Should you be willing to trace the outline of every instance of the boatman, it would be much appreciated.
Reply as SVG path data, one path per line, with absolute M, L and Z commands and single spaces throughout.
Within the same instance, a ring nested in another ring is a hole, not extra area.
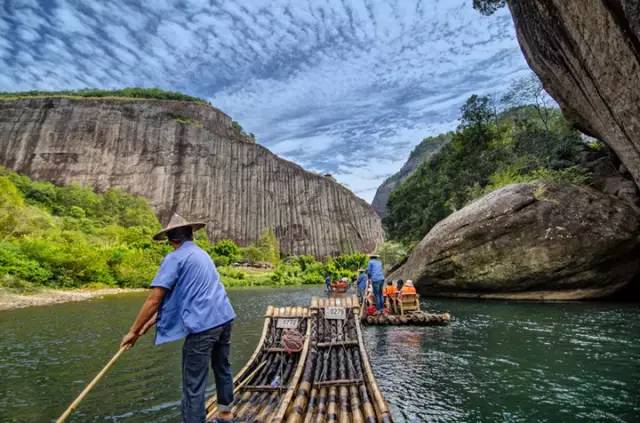
M 369 263 L 367 269 L 367 273 L 370 280 L 371 280 L 376 304 L 376 310 L 377 314 L 383 313 L 384 305 L 383 293 L 384 277 L 383 267 L 378 255 L 376 254 L 369 254 Z
M 193 232 L 204 227 L 205 223 L 190 223 L 175 213 L 166 228 L 154 235 L 153 240 L 168 240 L 175 250 L 165 256 L 156 275 L 151 284 L 151 292 L 139 312 L 135 321 L 121 342 L 121 347 L 132 347 L 138 338 L 156 323 L 155 345 L 185 339 L 182 352 L 182 418 L 184 423 L 204 423 L 206 418 L 205 405 L 205 390 L 207 382 L 208 368 L 210 363 L 214 373 L 219 414 L 216 422 L 232 421 L 233 382 L 229 359 L 231 331 L 235 313 L 226 293 L 214 264 L 209 255 L 193 242 Z
M 358 295 L 361 301 L 364 299 L 365 291 L 366 293 L 367 283 L 368 279 L 364 269 L 359 269 L 359 273 L 357 281 Z

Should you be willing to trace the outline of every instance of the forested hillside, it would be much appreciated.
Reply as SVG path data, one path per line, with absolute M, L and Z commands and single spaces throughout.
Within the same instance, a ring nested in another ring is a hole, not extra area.
M 384 222 L 389 237 L 412 244 L 421 239 L 438 222 L 471 201 L 486 193 L 508 184 L 538 179 L 549 180 L 563 180 L 581 184 L 589 179 L 588 170 L 581 165 L 580 153 L 586 150 L 602 148 L 599 143 L 588 144 L 557 109 L 534 103 L 509 107 L 497 114 L 491 98 L 471 96 L 461 110 L 460 123 L 450 142 L 428 161 L 424 163 L 390 195 L 387 215 Z M 519 103 L 522 91 L 521 86 L 505 102 Z

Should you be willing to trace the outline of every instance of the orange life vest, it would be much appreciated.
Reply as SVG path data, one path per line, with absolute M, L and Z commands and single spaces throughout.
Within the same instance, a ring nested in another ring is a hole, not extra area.
M 409 286 L 404 285 L 401 290 L 401 294 L 416 294 L 416 290 L 415 287 Z
M 391 297 L 395 297 L 398 291 L 397 290 L 395 286 L 391 285 L 390 286 L 386 286 L 384 290 L 384 295 L 387 296 Z

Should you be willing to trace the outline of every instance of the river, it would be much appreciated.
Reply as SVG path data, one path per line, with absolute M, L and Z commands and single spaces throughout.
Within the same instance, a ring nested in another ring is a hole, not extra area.
M 364 330 L 365 340 L 378 382 L 389 403 L 396 421 L 470 422 L 481 421 L 511 422 L 640 421 L 640 304 L 610 303 L 571 303 L 549 304 L 437 299 L 423 303 L 429 310 L 450 311 L 456 320 L 448 327 L 428 328 L 398 327 L 369 327 Z M 0 422 L 50 422 L 60 413 L 117 349 L 117 345 L 142 302 L 144 294 L 135 293 L 78 303 L 70 303 L 0 312 Z M 74 422 L 173 422 L 179 420 L 180 378 L 180 342 L 154 348 L 148 335 L 139 341 L 133 350 L 127 352 L 81 404 L 70 420 Z M 239 316 L 234 328 L 231 363 L 234 369 L 240 369 L 255 348 L 263 323 L 262 316 L 267 305 L 306 304 L 311 296 L 321 294 L 321 289 L 239 289 L 228 292 Z

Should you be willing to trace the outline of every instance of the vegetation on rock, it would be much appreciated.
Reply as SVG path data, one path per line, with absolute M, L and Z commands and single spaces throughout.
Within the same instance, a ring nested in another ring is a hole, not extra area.
M 163 256 L 172 249 L 167 243 L 152 242 L 151 236 L 160 228 L 160 224 L 145 199 L 112 188 L 101 195 L 79 185 L 59 186 L 46 182 L 40 182 L 0 168 L 0 286 L 24 291 L 41 286 L 60 288 L 117 286 L 122 287 L 146 287 L 152 279 Z M 234 286 L 317 284 L 323 282 L 325 274 L 335 278 L 355 275 L 357 268 L 366 265 L 366 256 L 359 254 L 341 256 L 320 262 L 309 256 L 281 258 L 278 243 L 273 231 L 266 231 L 255 244 L 242 248 L 230 239 L 209 243 L 205 231 L 198 231 L 195 242 L 211 255 L 219 270 L 226 286 Z M 249 266 L 261 264 L 268 269 L 256 269 Z M 233 266 L 244 262 L 248 267 Z
M 497 113 L 490 97 L 471 96 L 461 110 L 460 124 L 451 141 L 427 162 L 421 164 L 390 196 L 388 204 L 388 214 L 383 221 L 390 238 L 411 245 L 420 240 L 438 222 L 475 199 L 491 191 L 512 183 L 538 180 L 564 181 L 581 184 L 588 180 L 588 172 L 581 165 L 579 153 L 590 147 L 583 140 L 579 132 L 571 126 L 558 109 L 552 108 L 544 101 L 536 101 L 536 96 L 540 95 L 535 86 L 537 79 L 527 82 L 518 82 L 503 100 L 506 110 Z
M 148 99 L 171 100 L 187 101 L 208 104 L 206 100 L 196 97 L 187 95 L 182 93 L 162 90 L 158 88 L 149 88 L 131 87 L 127 88 L 110 90 L 104 89 L 89 89 L 54 91 L 40 91 L 36 90 L 23 92 L 0 92 L 0 99 L 10 99 L 34 97 L 70 97 L 93 98 L 100 98 L 104 97 L 113 98 L 129 98 Z

